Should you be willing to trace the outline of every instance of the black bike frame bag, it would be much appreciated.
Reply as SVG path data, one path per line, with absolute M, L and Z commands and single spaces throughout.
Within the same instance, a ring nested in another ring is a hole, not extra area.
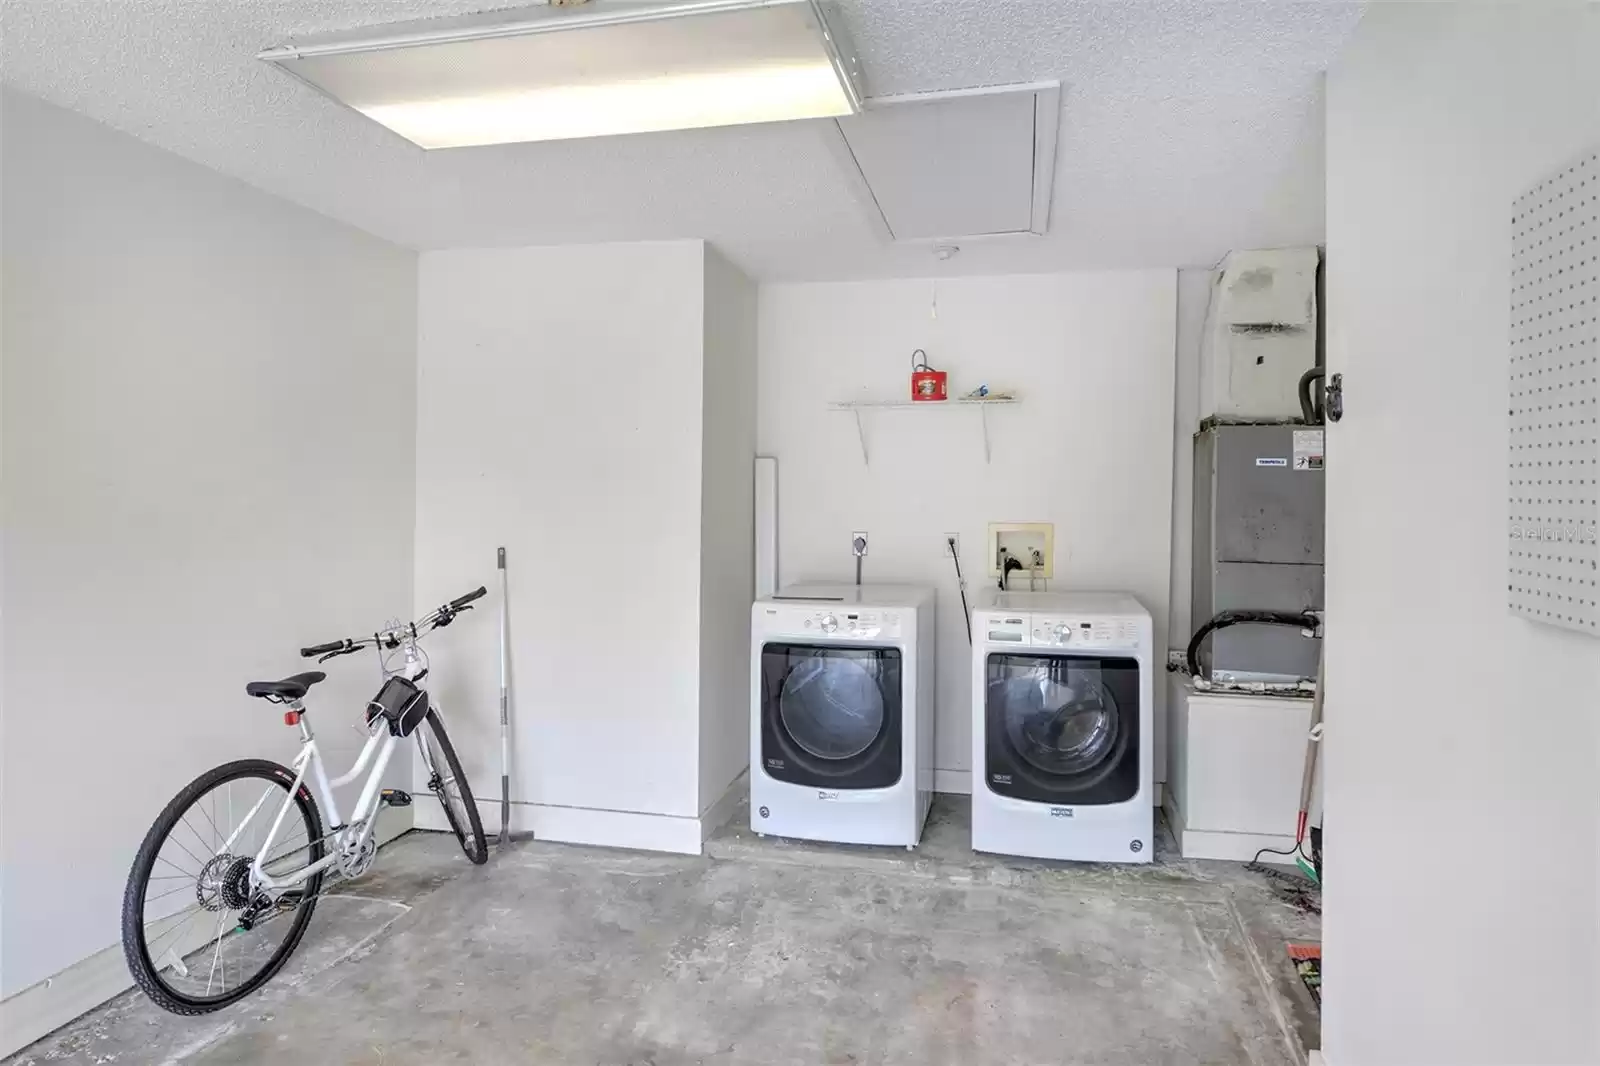
M 380 715 L 388 720 L 390 732 L 397 737 L 408 737 L 422 721 L 428 712 L 427 694 L 410 681 L 400 676 L 388 678 L 367 706 L 366 720 L 369 727 Z

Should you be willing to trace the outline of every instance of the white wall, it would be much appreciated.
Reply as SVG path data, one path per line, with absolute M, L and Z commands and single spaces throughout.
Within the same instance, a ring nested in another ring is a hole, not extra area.
M 415 256 L 37 100 L 3 89 L 3 323 L 0 328 L 3 386 L 3 782 L 0 786 L 0 993 L 9 996 L 117 942 L 122 888 L 137 845 L 166 802 L 201 771 L 238 757 L 292 758 L 298 738 L 272 706 L 244 697 L 244 682 L 302 670 L 298 646 L 359 631 L 409 607 L 414 444 Z M 345 661 L 311 703 L 327 755 L 337 764 L 354 755 L 361 738 L 349 729 L 374 684 L 371 669 Z
M 753 465 L 756 433 L 757 287 L 709 245 L 705 257 L 701 534 L 700 647 L 700 813 L 705 814 L 724 794 L 749 763 L 750 606 L 754 597 L 754 524 Z
M 970 595 L 989 582 L 984 557 L 985 530 L 990 521 L 1047 521 L 1056 524 L 1055 589 L 1125 589 L 1134 592 L 1154 614 L 1157 647 L 1165 647 L 1171 569 L 1174 361 L 1176 294 L 1174 270 L 762 286 L 760 297 L 758 452 L 778 457 L 780 582 L 853 578 L 850 532 L 862 528 L 871 535 L 864 580 L 930 583 L 938 588 L 939 696 L 935 763 L 941 790 L 966 790 L 970 762 L 970 653 L 952 564 L 944 553 L 944 532 L 959 532 Z M 1021 405 L 988 411 L 993 459 L 985 464 L 979 412 L 971 409 L 893 410 L 865 414 L 870 466 L 864 465 L 852 414 L 828 410 L 829 401 L 907 396 L 911 351 L 922 347 L 935 367 L 949 371 L 952 394 L 983 383 L 1019 391 Z
M 1329 75 L 1327 272 L 1330 370 L 1345 375 L 1347 414 L 1328 434 L 1328 686 L 1324 1045 L 1330 1065 L 1600 1063 L 1600 642 L 1510 616 L 1505 592 L 1508 288 L 1511 201 L 1528 185 L 1600 138 L 1600 4 L 1372 4 L 1347 51 Z
M 738 418 L 702 420 L 703 402 L 735 399 L 736 381 L 706 380 L 705 251 L 699 240 L 615 245 L 430 252 L 420 258 L 416 585 L 419 610 L 492 578 L 496 545 L 508 546 L 513 646 L 514 795 L 522 822 L 547 838 L 699 851 L 700 765 L 703 435 L 733 441 L 742 433 Z M 467 772 L 482 800 L 496 796 L 499 768 L 494 600 L 485 600 L 486 614 L 455 627 L 434 682 Z M 714 359 L 725 358 L 731 325 L 718 318 Z M 746 501 L 752 465 L 748 454 L 736 464 Z M 711 581 L 707 602 L 727 598 L 733 591 Z M 708 456 L 706 471 L 724 460 Z

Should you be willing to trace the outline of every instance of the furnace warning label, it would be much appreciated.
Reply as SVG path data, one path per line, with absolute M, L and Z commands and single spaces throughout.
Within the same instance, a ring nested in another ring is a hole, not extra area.
M 1324 466 L 1324 431 L 1320 429 L 1296 430 L 1293 434 L 1293 469 L 1300 471 L 1314 470 L 1319 472 Z

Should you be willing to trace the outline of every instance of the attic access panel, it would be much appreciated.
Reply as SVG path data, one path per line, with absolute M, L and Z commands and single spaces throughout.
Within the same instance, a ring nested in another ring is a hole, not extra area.
M 871 99 L 861 114 L 836 120 L 843 141 L 845 163 L 859 179 L 864 205 L 892 241 L 911 241 L 1013 234 L 1044 234 L 1048 223 L 1060 106 L 1060 86 L 1049 84 Z

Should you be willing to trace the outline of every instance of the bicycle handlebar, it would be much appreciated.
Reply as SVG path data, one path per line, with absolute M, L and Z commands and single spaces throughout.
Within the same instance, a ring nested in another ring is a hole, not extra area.
M 486 586 L 481 587 L 455 599 L 421 619 L 409 624 L 413 637 L 421 627 L 437 628 L 450 622 L 459 611 L 471 609 L 468 605 L 487 594 Z M 379 643 L 383 637 L 389 634 L 397 634 L 400 630 L 392 630 L 385 633 L 376 633 L 371 637 L 349 638 L 301 648 L 300 655 L 306 658 L 322 656 L 330 657 L 355 651 L 366 645 Z

